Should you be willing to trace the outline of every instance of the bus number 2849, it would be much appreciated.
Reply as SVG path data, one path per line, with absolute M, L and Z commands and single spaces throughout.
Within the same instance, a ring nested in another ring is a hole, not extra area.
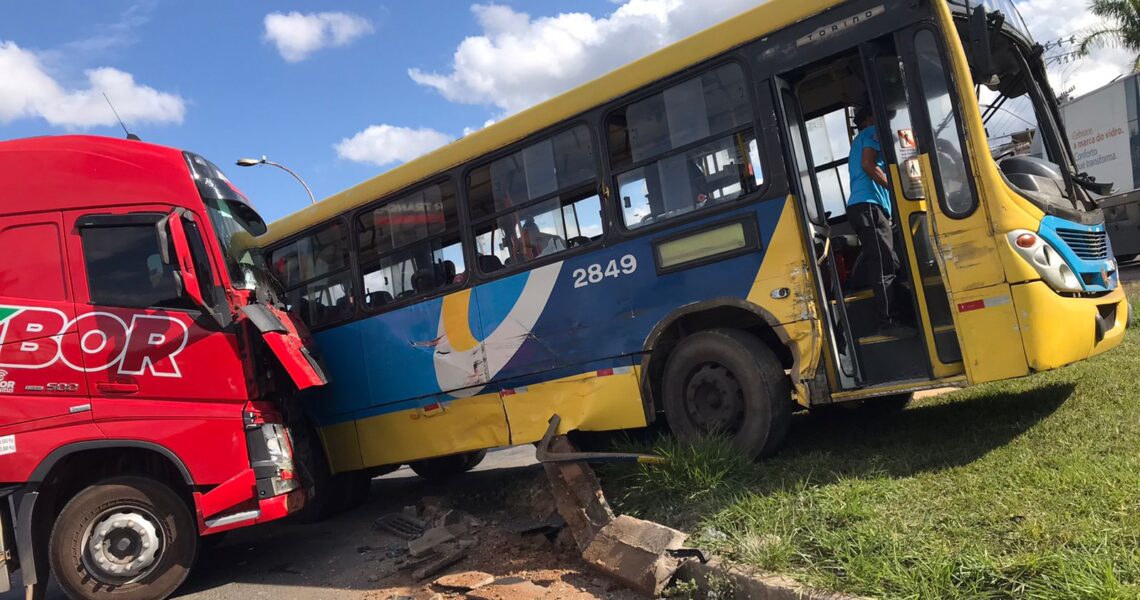
M 637 258 L 632 255 L 625 255 L 619 259 L 611 260 L 604 266 L 599 263 L 592 264 L 585 268 L 580 268 L 573 271 L 574 283 L 574 288 L 581 288 L 593 284 L 601 283 L 607 277 L 619 278 L 623 275 L 632 275 L 637 269 Z

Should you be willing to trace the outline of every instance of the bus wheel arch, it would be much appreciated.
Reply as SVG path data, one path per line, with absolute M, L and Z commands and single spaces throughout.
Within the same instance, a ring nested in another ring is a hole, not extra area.
M 750 333 L 758 338 L 775 353 L 784 369 L 794 370 L 796 366 L 795 353 L 775 318 L 761 307 L 736 298 L 711 300 L 682 307 L 661 321 L 648 336 L 644 347 L 646 354 L 643 363 L 643 389 L 646 393 L 647 412 L 660 412 L 662 394 L 660 385 L 666 364 L 671 353 L 683 338 L 694 333 L 711 329 L 738 329 Z

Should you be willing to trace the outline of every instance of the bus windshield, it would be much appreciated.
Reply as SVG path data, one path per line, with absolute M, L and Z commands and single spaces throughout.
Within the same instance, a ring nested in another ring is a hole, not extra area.
M 1025 25 L 1013 7 L 994 6 L 1005 18 L 1001 33 L 991 36 L 990 59 L 994 72 L 990 77 L 978 76 L 978 65 L 971 64 L 975 90 L 991 153 L 1006 181 L 1022 195 L 1046 212 L 1073 215 L 1090 212 L 1096 208 L 1074 171 L 1072 156 L 1062 132 L 1056 100 L 1047 81 L 1045 69 L 1039 58 L 1026 51 L 1028 34 L 1022 32 Z M 959 30 L 965 44 L 969 42 L 968 25 L 959 20 Z

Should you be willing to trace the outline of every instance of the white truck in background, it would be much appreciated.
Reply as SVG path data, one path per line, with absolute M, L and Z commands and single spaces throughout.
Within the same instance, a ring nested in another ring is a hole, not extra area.
M 1140 257 L 1140 155 L 1140 86 L 1140 73 L 1133 73 L 1119 78 L 1108 84 L 1062 105 L 1061 112 L 1068 138 L 1075 155 L 1078 172 L 1086 172 L 1098 181 L 1114 183 L 1113 194 L 1098 201 L 1104 212 L 1114 254 L 1121 263 Z

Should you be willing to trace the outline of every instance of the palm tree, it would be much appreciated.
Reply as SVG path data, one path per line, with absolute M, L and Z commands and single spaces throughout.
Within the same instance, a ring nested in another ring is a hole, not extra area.
M 1108 46 L 1116 46 L 1138 54 L 1133 63 L 1133 70 L 1140 70 L 1140 0 L 1090 0 L 1089 11 L 1105 20 L 1100 26 L 1086 33 L 1079 44 L 1078 51 L 1079 55 L 1087 55 L 1091 49 Z

